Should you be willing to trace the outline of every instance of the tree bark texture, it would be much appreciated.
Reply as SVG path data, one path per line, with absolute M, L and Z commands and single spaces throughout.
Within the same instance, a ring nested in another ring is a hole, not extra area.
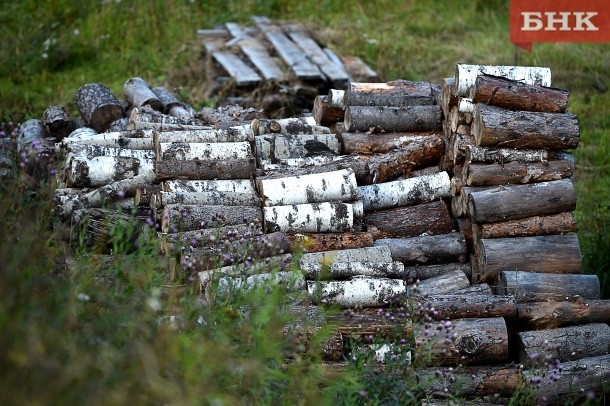
M 123 85 L 123 91 L 127 100 L 135 107 L 140 107 L 146 105 L 150 106 L 153 109 L 159 111 L 163 111 L 163 104 L 156 95 L 150 88 L 147 82 L 138 77 L 134 77 L 127 80 Z
M 482 147 L 481 146 L 466 146 L 466 161 L 469 162 L 500 163 L 515 162 L 524 163 L 546 163 L 551 158 L 555 156 L 554 152 L 543 149 L 524 149 L 502 148 Z
M 375 83 L 351 82 L 348 91 L 356 93 L 373 94 L 397 94 L 405 96 L 422 96 L 420 97 L 432 96 L 432 88 L 430 82 L 415 82 L 404 80 L 396 80 L 385 83 Z
M 292 233 L 299 233 L 303 232 L 307 233 L 344 232 L 352 231 L 354 223 L 354 208 L 352 204 L 336 202 L 326 202 L 322 203 L 316 203 L 281 206 L 263 207 L 264 221 L 264 228 L 267 232 L 278 231 L 282 231 Z
M 56 138 L 58 141 L 69 135 L 71 133 L 76 129 L 76 122 L 72 119 L 63 106 L 50 106 L 43 112 L 42 121 L 49 135 Z
M 170 143 L 160 143 L 157 147 L 157 160 L 178 160 L 182 161 L 195 160 L 230 160 L 247 159 L 253 157 L 251 148 L 249 143 L 245 142 L 217 143 L 191 143 L 174 142 Z
M 341 137 L 342 139 L 343 153 L 347 155 L 352 154 L 363 154 L 386 153 L 396 149 L 408 146 L 413 143 L 425 144 L 441 136 L 432 132 L 408 132 L 406 133 L 381 133 L 377 134 L 359 133 L 343 133 Z
M 568 300 L 576 296 L 589 300 L 596 300 L 600 299 L 600 283 L 598 275 L 576 274 L 554 274 L 527 272 L 503 271 L 498 274 L 496 281 L 496 294 L 502 295 L 513 294 L 518 302 L 537 302 L 549 300 L 561 301 Z
M 181 192 L 171 191 L 173 192 L 159 191 L 159 200 L 161 204 L 178 204 L 201 205 L 214 205 L 237 206 L 262 206 L 261 198 L 255 193 L 247 193 L 224 191 L 185 192 Z
M 404 282 L 398 279 L 375 278 L 361 277 L 355 277 L 347 281 L 337 281 L 325 282 L 307 281 L 308 291 L 313 300 L 319 303 L 336 305 L 347 308 L 352 307 L 373 307 L 386 305 L 393 301 L 400 295 L 405 293 L 406 289 Z
M 441 102 L 440 104 L 442 108 L 443 114 L 446 117 L 448 117 L 451 110 L 457 103 L 458 99 L 457 95 L 455 91 L 455 78 L 444 78 L 441 84 L 442 91 L 441 92 Z
M 439 235 L 394 239 L 380 239 L 375 242 L 375 246 L 386 246 L 390 248 L 393 260 L 400 261 L 406 265 L 411 264 L 426 264 L 441 263 L 466 262 L 467 256 L 466 242 L 462 233 L 451 233 Z
M 293 251 L 301 250 L 305 253 L 311 253 L 335 250 L 343 250 L 348 249 L 370 247 L 374 244 L 372 235 L 367 232 L 355 232 L 351 233 L 313 233 L 303 234 L 299 233 L 289 235 Z
M 574 233 L 578 231 L 578 227 L 574 215 L 569 212 L 565 212 L 556 215 L 540 216 L 535 216 L 521 219 L 495 223 L 490 223 L 474 224 L 473 233 L 477 240 L 481 239 L 534 236 L 564 234 L 565 233 Z
M 148 175 L 153 173 L 153 162 L 130 157 L 116 157 L 100 156 L 89 159 L 74 157 L 67 162 L 66 173 L 66 182 L 69 187 L 98 187 L 114 181 L 122 180 L 139 175 Z
M 127 131 L 125 132 L 112 132 L 79 136 L 71 135 L 63 139 L 59 145 L 69 151 L 77 150 L 86 147 L 102 147 L 121 148 L 139 150 L 154 150 L 154 145 L 151 131 Z
M 536 330 L 554 328 L 591 323 L 604 323 L 608 324 L 610 321 L 610 300 L 587 300 L 580 299 L 572 301 L 564 301 L 560 302 L 552 301 L 525 303 L 518 305 L 518 325 L 523 328 Z
M 249 159 L 204 160 L 176 161 L 178 160 L 164 161 L 156 161 L 155 165 L 156 181 L 162 181 L 172 179 L 205 180 L 209 180 L 220 179 L 224 180 L 229 179 L 248 179 L 252 177 L 256 170 L 255 160 L 251 158 Z
M 163 143 L 181 142 L 190 143 L 234 143 L 247 141 L 250 142 L 254 140 L 253 134 L 250 130 L 237 128 L 229 128 L 227 129 L 204 129 L 196 130 L 174 131 L 163 131 L 155 134 L 155 145 Z
M 343 109 L 330 106 L 328 100 L 328 96 L 318 95 L 314 100 L 312 115 L 318 125 L 325 126 L 329 126 L 339 121 L 343 121 L 344 115 L 344 111 Z
M 148 123 L 174 125 L 178 126 L 183 125 L 200 127 L 204 126 L 204 122 L 198 119 L 194 118 L 190 115 L 186 117 L 178 117 L 167 114 L 169 112 L 163 113 L 158 111 L 146 105 L 139 107 L 133 107 L 129 117 L 130 127 L 134 127 L 136 123 Z M 181 102 L 180 106 L 184 106 Z
M 260 207 L 238 206 L 233 207 L 227 206 L 210 206 L 188 205 L 174 204 L 165 206 L 162 221 L 162 232 L 177 233 L 183 231 L 188 231 L 213 228 L 223 226 L 243 224 L 262 224 L 262 213 Z
M 322 134 L 324 133 L 329 134 L 330 130 L 326 127 L 318 125 L 313 117 L 302 117 L 298 118 L 294 118 L 276 119 L 277 120 L 257 118 L 252 121 L 251 126 L 253 132 L 255 136 L 276 133 L 287 135 Z
M 301 168 L 294 168 L 289 171 L 283 170 L 269 170 L 264 172 L 265 175 L 257 176 L 257 180 L 281 178 L 288 176 L 298 176 L 315 173 L 321 173 L 335 171 L 349 168 L 352 169 L 359 184 L 370 184 L 370 174 L 368 166 L 368 159 L 357 155 L 353 156 L 344 156 L 327 163 L 316 166 Z
M 356 92 L 347 90 L 345 93 L 345 105 L 349 107 L 352 106 L 378 106 L 401 107 L 428 105 L 434 105 L 435 103 L 434 97 L 430 94 L 425 96 L 423 95 L 404 93 L 406 94 L 394 93 L 370 92 Z
M 328 264 L 317 262 L 306 262 L 301 265 L 301 271 L 305 274 L 307 279 L 315 280 L 319 279 L 326 280 L 344 280 L 358 276 L 374 278 L 408 279 L 409 275 L 405 274 L 404 265 L 400 262 L 368 262 L 358 261 L 342 262 L 334 261 Z
M 17 138 L 17 150 L 19 151 L 23 150 L 26 146 L 30 146 L 32 143 L 37 142 L 39 143 L 43 141 L 47 135 L 46 133 L 46 129 L 42 121 L 37 119 L 30 119 L 21 124 L 18 131 Z
M 90 83 L 80 87 L 75 96 L 75 102 L 79 112 L 85 124 L 99 132 L 104 132 L 111 123 L 123 117 L 123 108 L 120 103 L 107 87 L 99 83 Z
M 456 64 L 455 83 L 457 96 L 468 97 L 470 92 L 471 87 L 475 84 L 477 77 L 482 74 L 497 76 L 529 84 L 544 86 L 551 86 L 551 69 L 544 67 L 503 66 Z
M 183 248 L 186 249 L 202 247 L 210 247 L 226 241 L 231 242 L 244 238 L 246 239 L 263 234 L 261 224 L 253 223 L 248 224 L 239 224 L 228 226 L 221 226 L 214 228 L 199 229 L 195 230 L 170 233 L 163 235 L 162 247 L 165 254 L 181 252 Z
M 416 296 L 428 296 L 448 294 L 450 292 L 470 286 L 470 282 L 467 276 L 459 269 L 453 271 L 418 282 L 416 284 L 408 286 L 408 292 Z
M 365 247 L 363 248 L 338 250 L 303 254 L 300 260 L 300 265 L 301 269 L 313 269 L 312 273 L 307 275 L 308 279 L 317 277 L 319 267 L 324 266 L 329 266 L 335 262 L 341 263 L 358 262 L 365 262 L 392 263 L 393 261 L 390 250 L 386 247 Z
M 178 118 L 188 119 L 193 118 L 189 111 L 185 109 L 183 105 L 169 90 L 164 87 L 156 87 L 151 89 L 152 91 L 162 104 L 163 106 L 163 113 L 171 115 Z
M 441 129 L 441 110 L 439 106 L 435 105 L 431 106 L 386 107 L 382 106 L 347 106 L 345 112 L 345 119 L 346 129 L 350 132 L 367 131 L 388 132 L 433 131 Z
M 471 273 L 470 264 L 466 263 L 450 263 L 446 264 L 422 265 L 417 265 L 405 267 L 405 272 L 410 274 L 415 275 L 414 279 L 422 281 L 428 279 L 439 276 L 459 270 L 469 277 Z
M 502 164 L 472 164 L 468 165 L 468 174 L 466 180 L 467 186 L 481 186 L 511 184 L 523 184 L 558 180 L 571 177 L 573 173 L 573 167 L 571 162 L 567 160 L 556 160 L 545 163 L 535 163 L 525 164 L 513 162 Z
M 462 318 L 484 318 L 501 317 L 513 319 L 517 317 L 517 305 L 514 296 L 478 295 L 466 295 L 444 294 L 442 295 L 430 295 L 427 297 L 414 297 L 414 304 L 419 311 L 436 320 L 442 320 Z

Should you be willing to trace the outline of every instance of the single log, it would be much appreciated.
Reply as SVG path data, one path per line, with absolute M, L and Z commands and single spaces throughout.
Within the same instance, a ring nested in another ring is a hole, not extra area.
M 50 106 L 43 112 L 42 121 L 49 135 L 55 137 L 58 141 L 69 135 L 71 133 L 76 129 L 76 122 L 72 119 L 63 106 Z
M 479 75 L 470 90 L 470 97 L 474 103 L 483 103 L 499 107 L 515 110 L 555 113 L 565 113 L 567 106 L 569 92 L 565 90 L 536 85 L 532 85 L 500 77 L 485 75 Z
M 161 102 L 163 106 L 163 112 L 177 118 L 186 119 L 191 119 L 192 115 L 190 111 L 167 89 L 163 87 L 156 87 L 151 90 L 157 97 Z
M 277 133 L 287 135 L 319 134 L 330 133 L 330 131 L 327 127 L 318 126 L 314 118 L 312 117 L 301 117 L 299 118 L 289 118 L 273 120 L 269 119 L 254 119 L 251 124 L 251 127 L 255 136 L 259 135 Z
M 492 223 L 474 224 L 473 231 L 476 240 L 483 239 L 512 237 L 521 236 L 523 237 L 530 236 L 551 235 L 578 232 L 578 227 L 574 215 L 569 212 L 565 212 L 556 215 L 540 216 L 535 216 L 522 219 L 505 221 L 505 222 Z
M 464 113 L 459 112 L 459 109 L 458 104 L 451 109 L 449 116 L 449 121 L 451 133 L 453 133 L 457 132 L 457 128 L 461 125 L 464 125 L 466 122 L 464 115 Z
M 470 146 L 475 144 L 474 137 L 470 135 L 462 135 L 456 133 L 452 139 L 453 144 L 450 143 L 449 148 L 453 148 L 451 153 L 454 165 L 463 164 L 466 160 L 466 149 Z M 464 126 L 460 126 L 461 129 Z
M 370 337 L 379 338 L 384 338 L 391 342 L 401 338 L 408 339 L 412 331 L 412 325 L 411 321 L 403 311 L 390 309 L 382 312 L 377 309 L 362 308 L 357 309 L 349 308 L 337 314 L 331 314 L 328 318 L 328 322 L 343 336 L 345 341 L 351 338 L 364 339 L 371 343 Z
M 204 293 L 208 297 L 215 295 L 222 297 L 241 293 L 242 294 L 255 289 L 265 288 L 265 292 L 268 293 L 272 287 L 282 287 L 287 292 L 295 292 L 305 290 L 306 286 L 305 280 L 299 275 L 293 272 L 278 272 L 276 273 L 267 273 L 248 276 L 246 279 L 240 278 L 222 277 L 218 279 L 218 283 L 215 287 L 214 284 L 208 284 L 208 290 Z
M 440 295 L 436 294 L 425 297 L 414 297 L 414 304 L 415 308 L 423 312 L 431 318 L 437 320 L 441 320 L 461 318 L 489 318 L 494 317 L 517 318 L 517 305 L 514 296 L 474 295 L 462 295 L 448 294 Z
M 458 106 L 458 111 L 463 114 L 469 113 L 473 113 L 475 104 L 474 106 L 472 99 L 462 97 L 458 99 L 458 103 L 457 108 Z
M 294 135 L 272 134 L 267 134 L 255 137 L 256 155 L 260 160 L 269 160 L 276 162 L 283 159 L 325 156 L 333 157 L 341 153 L 341 143 L 338 137 L 334 134 L 312 134 Z
M 355 200 L 358 196 L 358 192 L 355 174 L 350 168 L 345 170 L 315 174 L 283 178 L 262 180 L 258 182 L 258 188 L 266 206 L 276 206 L 335 201 L 341 201 L 345 202 Z
M 519 366 L 507 365 L 499 366 L 471 366 L 457 369 L 451 368 L 420 368 L 416 370 L 419 385 L 425 393 L 431 396 L 441 398 L 455 397 L 470 399 L 496 395 L 507 397 L 512 397 L 522 383 Z M 446 400 L 441 404 L 447 404 Z M 477 405 L 482 405 L 477 401 Z
M 318 125 L 325 126 L 329 126 L 336 122 L 343 121 L 344 115 L 344 110 L 342 109 L 330 106 L 328 100 L 328 96 L 319 95 L 314 99 L 314 103 L 312 111 L 312 115 Z
M 252 177 L 256 170 L 255 160 L 252 158 L 248 159 L 205 160 L 176 161 L 178 160 L 164 161 L 155 161 L 156 182 L 170 179 L 209 180 L 220 179 L 248 179 Z
M 249 224 L 241 224 L 226 226 L 173 233 L 163 235 L 162 249 L 165 254 L 176 252 L 180 252 L 184 249 L 203 247 L 210 247 L 226 241 L 230 242 L 243 239 L 248 239 L 262 234 L 262 225 L 254 222 Z
M 127 131 L 123 132 L 110 132 L 98 134 L 76 135 L 72 134 L 61 141 L 58 145 L 62 148 L 66 149 L 70 151 L 81 149 L 85 147 L 104 147 L 121 148 L 137 150 L 154 150 L 153 137 L 152 131 Z
M 380 239 L 375 242 L 375 246 L 386 246 L 390 248 L 393 260 L 400 261 L 406 264 L 411 264 L 424 263 L 428 264 L 437 263 L 466 262 L 467 256 L 466 242 L 462 233 L 450 233 L 441 235 L 393 239 Z
M 610 326 L 604 323 L 593 323 L 584 325 L 534 331 L 521 332 L 517 334 L 519 347 L 518 362 L 531 367 L 549 362 L 562 361 L 574 361 L 582 358 L 599 356 L 607 354 L 610 343 Z
M 416 96 L 432 96 L 432 88 L 430 82 L 415 82 L 404 80 L 395 80 L 387 83 L 373 83 L 351 82 L 348 90 L 355 93 L 374 94 L 394 94 Z
M 405 267 L 405 272 L 411 274 L 415 275 L 414 279 L 421 281 L 439 276 L 459 270 L 463 272 L 465 275 L 470 276 L 471 271 L 469 263 L 449 263 L 447 264 L 421 265 L 417 265 Z
M 458 96 L 467 97 L 469 96 L 471 86 L 475 84 L 477 76 L 483 74 L 492 75 L 518 81 L 529 84 L 544 86 L 551 86 L 551 68 L 541 67 L 503 66 L 456 64 L 455 82 L 456 92 Z
M 582 257 L 577 236 L 573 234 L 568 235 L 555 235 L 508 238 L 482 239 L 479 243 L 479 262 L 481 266 L 481 275 L 477 275 L 476 279 L 491 282 L 495 280 L 500 271 L 512 271 L 550 273 L 580 273 L 582 269 Z
M 293 251 L 301 250 L 305 253 L 310 253 L 333 250 L 341 250 L 357 248 L 370 247 L 374 244 L 372 234 L 364 232 L 356 232 L 352 233 L 336 233 L 314 234 L 295 234 L 289 235 Z
M 401 206 L 412 205 L 424 202 L 450 197 L 450 182 L 448 172 L 440 172 L 440 173 L 402 180 L 395 181 L 367 186 L 358 187 L 358 193 L 359 199 L 363 202 L 365 211 L 371 211 Z
M 181 131 L 166 131 L 155 133 L 155 145 L 163 143 L 181 142 L 190 143 L 237 143 L 246 141 L 250 142 L 255 139 L 251 130 L 242 128 L 230 128 L 228 129 L 209 129 Z
M 157 160 L 179 160 L 183 161 L 192 160 L 234 160 L 247 159 L 253 156 L 249 142 L 215 143 L 191 143 L 173 142 L 171 143 L 159 143 L 157 147 Z
M 139 175 L 149 175 L 153 173 L 153 162 L 130 157 L 116 157 L 100 156 L 89 159 L 85 158 L 72 157 L 68 162 L 66 168 L 66 182 L 69 187 L 99 187 L 111 182 L 125 179 Z
M 415 339 L 415 356 L 417 361 L 425 365 L 455 365 L 460 364 L 464 365 L 489 364 L 505 362 L 508 358 L 508 333 L 505 321 L 501 316 L 493 318 L 457 319 L 450 322 L 439 322 L 438 326 L 434 324 L 422 325 L 414 325 Z
M 159 200 L 160 204 L 177 204 L 200 205 L 214 205 L 237 206 L 262 206 L 261 198 L 255 193 L 248 193 L 225 191 L 208 191 L 198 192 L 176 191 L 167 192 L 165 191 L 159 191 Z
M 408 292 L 415 296 L 422 296 L 426 297 L 432 295 L 442 295 L 470 286 L 470 282 L 466 274 L 459 269 L 447 273 L 424 280 L 408 287 Z
M 607 384 L 610 379 L 610 355 L 602 355 L 597 357 L 585 358 L 580 360 L 561 363 L 559 367 L 551 366 L 542 371 L 535 369 L 523 372 L 523 377 L 526 382 L 532 382 L 536 404 L 544 405 L 549 404 L 562 404 L 569 401 L 579 405 L 581 398 L 584 404 L 584 398 L 601 400 L 608 390 Z
M 610 300 L 584 300 L 580 298 L 578 300 L 567 302 L 568 301 L 556 302 L 538 302 L 518 304 L 518 325 L 525 329 L 545 329 L 573 325 L 577 325 L 589 323 L 604 323 L 608 324 L 610 321 Z
M 386 305 L 394 301 L 399 296 L 405 293 L 406 289 L 404 282 L 398 279 L 375 278 L 361 277 L 355 277 L 350 280 L 337 282 L 326 282 L 308 281 L 307 286 L 309 294 L 315 303 L 330 304 L 337 305 L 343 307 L 373 307 Z
M 207 130 L 211 130 L 214 128 L 209 125 L 192 125 L 182 124 L 164 123 L 160 123 L 144 121 L 131 121 L 128 125 L 128 130 L 141 130 L 148 129 L 162 132 L 171 131 L 192 131 Z M 166 117 L 172 117 L 171 115 Z
M 370 262 L 356 261 L 344 262 L 334 261 L 328 264 L 317 262 L 306 262 L 301 265 L 301 271 L 305 274 L 307 279 L 314 280 L 322 279 L 341 280 L 349 279 L 356 276 L 360 276 L 374 278 L 378 277 L 382 278 L 399 279 L 407 280 L 412 276 L 405 273 L 404 266 L 401 262 Z
M 431 137 L 419 142 L 414 142 L 397 150 L 380 155 L 371 157 L 368 164 L 374 183 L 380 183 L 390 181 L 415 169 L 437 163 L 440 157 L 444 153 L 445 145 L 441 137 Z
M 470 186 L 477 186 L 532 183 L 558 180 L 571 177 L 573 173 L 573 166 L 571 162 L 567 160 L 557 160 L 544 163 L 534 163 L 526 164 L 515 162 L 511 162 L 503 164 L 472 164 L 468 165 L 468 174 L 466 180 L 466 184 Z
M 441 171 L 438 165 L 435 165 L 427 167 L 420 169 L 415 170 L 406 173 L 399 177 L 395 179 L 397 180 L 401 180 L 419 177 L 421 176 L 437 174 Z
M 492 106 L 488 106 L 480 102 L 475 107 L 472 131 L 478 146 L 491 146 L 519 148 L 572 149 L 578 146 L 580 134 L 578 118 L 574 114 L 562 113 L 547 113 L 519 111 L 515 112 Z
M 352 231 L 355 214 L 354 205 L 347 203 L 333 202 L 335 203 L 326 202 L 322 203 L 300 204 L 299 205 L 263 207 L 264 221 L 264 229 L 268 232 L 272 231 L 297 232 L 341 232 Z
M 336 89 L 330 89 L 328 95 L 328 103 L 329 107 L 339 109 L 344 111 L 346 106 L 345 103 L 345 91 Z
M 147 82 L 138 77 L 134 77 L 127 80 L 123 85 L 123 91 L 127 100 L 135 107 L 140 107 L 144 105 L 148 105 L 153 109 L 159 111 L 163 111 L 163 104 L 156 95 L 150 88 Z
M 74 130 L 68 137 L 70 138 L 75 137 L 73 138 L 81 137 L 85 138 L 92 135 L 98 134 L 98 132 L 94 129 L 89 127 L 83 126 Z
M 492 148 L 476 146 L 466 146 L 466 162 L 473 162 L 498 163 L 514 162 L 527 163 L 546 163 L 555 154 L 551 151 L 543 149 L 520 150 L 507 148 Z
M 360 153 L 365 154 L 382 153 L 386 153 L 398 148 L 405 147 L 413 143 L 425 143 L 441 136 L 432 132 L 414 132 L 410 133 L 406 133 L 382 133 L 378 134 L 358 133 L 344 133 L 341 135 L 344 154 L 356 154 Z
M 176 233 L 180 231 L 187 231 L 233 225 L 246 224 L 258 224 L 262 223 L 262 213 L 260 207 L 244 206 L 206 206 L 174 204 L 164 206 L 162 222 L 162 232 L 167 233 Z
M 403 93 L 364 92 L 347 90 L 344 95 L 345 100 L 344 102 L 345 106 L 378 106 L 401 107 L 424 105 L 435 105 L 435 100 L 431 93 L 426 95 Z
M 384 238 L 389 238 L 412 237 L 424 234 L 428 235 L 445 234 L 452 231 L 452 223 L 447 206 L 442 200 L 431 202 L 413 206 L 402 207 L 369 213 L 365 215 L 365 224 L 375 239 Z
M 189 112 L 189 116 L 182 116 L 178 117 L 157 111 L 146 105 L 139 107 L 133 107 L 129 116 L 130 127 L 135 126 L 135 123 L 142 122 L 153 124 L 182 125 L 191 126 L 204 126 L 204 122 L 199 119 L 193 118 L 189 111 L 186 108 L 184 103 L 180 103 L 180 106 L 183 106 L 187 112 Z
M 552 274 L 528 272 L 507 271 L 503 271 L 498 274 L 496 281 L 496 294 L 502 295 L 513 294 L 518 302 L 536 302 L 549 300 L 564 301 L 576 296 L 586 299 L 595 300 L 600 299 L 600 283 L 598 275 L 576 274 Z
M 455 92 L 455 85 L 454 87 L 455 79 L 453 78 L 444 78 L 441 84 L 442 91 L 441 92 L 441 102 L 440 104 L 442 108 L 443 114 L 446 117 L 448 117 L 452 107 L 456 105 L 458 98 Z
M 472 285 L 468 287 L 450 292 L 450 294 L 455 295 L 491 295 L 494 293 L 492 288 L 489 284 L 483 283 L 479 283 L 481 284 Z
M 370 183 L 370 179 L 368 165 L 368 159 L 362 156 L 354 155 L 352 156 L 348 156 L 340 157 L 329 162 L 316 166 L 312 166 L 300 168 L 290 168 L 289 170 L 281 169 L 266 170 L 263 174 L 256 175 L 258 181 L 265 179 L 274 179 L 289 176 L 298 176 L 316 173 L 330 172 L 349 168 L 352 169 L 359 184 L 365 184 Z
M 374 262 L 389 263 L 393 262 L 390 250 L 386 247 L 364 247 L 366 248 L 352 249 L 346 249 L 313 253 L 309 253 L 303 254 L 300 260 L 300 268 L 305 268 L 312 267 L 308 264 L 314 264 L 329 265 L 335 262 L 341 262 L 345 263 L 354 262 Z
M 503 221 L 573 211 L 576 206 L 576 196 L 573 183 L 568 179 L 522 185 L 504 186 L 470 193 L 468 203 L 468 212 L 474 223 L 487 223 Z
M 163 191 L 172 192 L 226 192 L 243 193 L 247 194 L 252 193 L 256 193 L 253 183 L 250 179 L 231 179 L 229 180 L 176 180 L 166 181 L 162 183 Z
M 92 159 L 96 157 L 126 157 L 139 159 L 141 163 L 150 166 L 152 166 L 156 158 L 156 154 L 154 150 L 138 149 L 120 148 L 82 144 L 78 146 L 72 146 L 72 151 L 68 153 L 66 159 L 69 160 L 73 157 L 84 159 Z
M 91 127 L 99 132 L 104 132 L 111 123 L 123 117 L 123 108 L 121 104 L 105 85 L 98 83 L 91 83 L 83 86 L 78 90 L 75 96 L 75 102 L 79 112 L 86 126 Z
M 351 132 L 361 131 L 366 132 L 371 130 L 375 131 L 388 132 L 429 131 L 441 129 L 441 111 L 440 106 L 431 106 L 386 107 L 380 106 L 347 106 L 345 112 L 345 122 L 347 130 Z
M 270 171 L 285 170 L 286 172 L 295 170 L 301 168 L 307 168 L 325 165 L 334 161 L 342 159 L 341 157 L 333 155 L 321 155 L 319 156 L 300 158 L 277 159 L 273 162 L 269 160 L 258 160 L 258 169 L 265 171 Z

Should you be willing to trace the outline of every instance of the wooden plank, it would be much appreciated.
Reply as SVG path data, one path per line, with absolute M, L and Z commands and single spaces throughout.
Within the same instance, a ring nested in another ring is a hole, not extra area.
M 309 61 L 300 49 L 275 25 L 267 17 L 253 16 L 252 19 L 257 27 L 264 33 L 265 37 L 273 46 L 282 59 L 289 65 L 291 70 L 298 78 L 308 80 L 323 80 L 323 75 L 317 67 Z
M 215 60 L 225 69 L 234 80 L 237 86 L 257 85 L 262 81 L 261 77 L 251 68 L 247 65 L 237 56 L 229 52 L 213 52 L 212 55 Z

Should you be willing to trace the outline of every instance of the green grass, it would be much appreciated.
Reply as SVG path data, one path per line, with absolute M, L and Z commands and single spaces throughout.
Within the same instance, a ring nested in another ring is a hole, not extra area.
M 49 104 L 65 105 L 71 114 L 78 114 L 72 97 L 83 83 L 102 82 L 120 97 L 124 80 L 139 75 L 152 84 L 168 86 L 198 109 L 210 102 L 204 99 L 205 75 L 198 59 L 201 48 L 195 38 L 195 30 L 230 21 L 249 23 L 252 14 L 295 20 L 315 29 L 319 39 L 341 54 L 358 56 L 378 70 L 384 80 L 403 79 L 437 81 L 453 75 L 455 63 L 542 65 L 552 67 L 554 86 L 571 91 L 569 109 L 581 118 L 581 143 L 576 152 L 577 217 L 585 271 L 601 276 L 604 297 L 610 297 L 610 101 L 610 44 L 534 44 L 534 53 L 518 52 L 509 42 L 508 1 L 445 2 L 440 0 L 316 1 L 242 0 L 159 1 L 24 0 L 0 4 L 0 118 L 3 122 L 39 118 Z M 276 307 L 287 298 L 279 291 L 268 297 L 260 294 L 202 307 L 193 291 L 170 288 L 144 248 L 124 258 L 120 255 L 109 269 L 83 259 L 67 269 L 56 264 L 65 252 L 52 236 L 49 216 L 52 185 L 33 197 L 18 181 L 0 180 L 0 226 L 4 233 L 0 247 L 0 398 L 5 404 L 78 403 L 238 403 L 368 403 L 392 402 L 388 394 L 405 393 L 399 383 L 369 379 L 357 371 L 329 377 L 314 356 L 299 356 L 289 367 L 281 366 L 291 347 L 276 331 L 286 315 L 273 316 Z M 177 331 L 158 323 L 160 315 L 181 315 L 185 328 Z M 253 312 L 247 319 L 239 306 L 254 303 Z M 149 304 L 159 299 L 164 305 L 163 310 L 154 310 Z M 366 399 L 358 394 L 366 387 Z M 206 325 L 196 322 L 203 315 Z M 45 183 L 44 176 L 33 182 Z

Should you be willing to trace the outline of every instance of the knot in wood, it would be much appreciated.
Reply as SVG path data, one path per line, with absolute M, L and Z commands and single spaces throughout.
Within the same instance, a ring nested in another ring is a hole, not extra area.
M 475 336 L 467 336 L 469 335 L 461 337 L 458 345 L 461 351 L 462 352 L 470 355 L 474 355 L 477 351 L 479 347 L 479 339 Z

